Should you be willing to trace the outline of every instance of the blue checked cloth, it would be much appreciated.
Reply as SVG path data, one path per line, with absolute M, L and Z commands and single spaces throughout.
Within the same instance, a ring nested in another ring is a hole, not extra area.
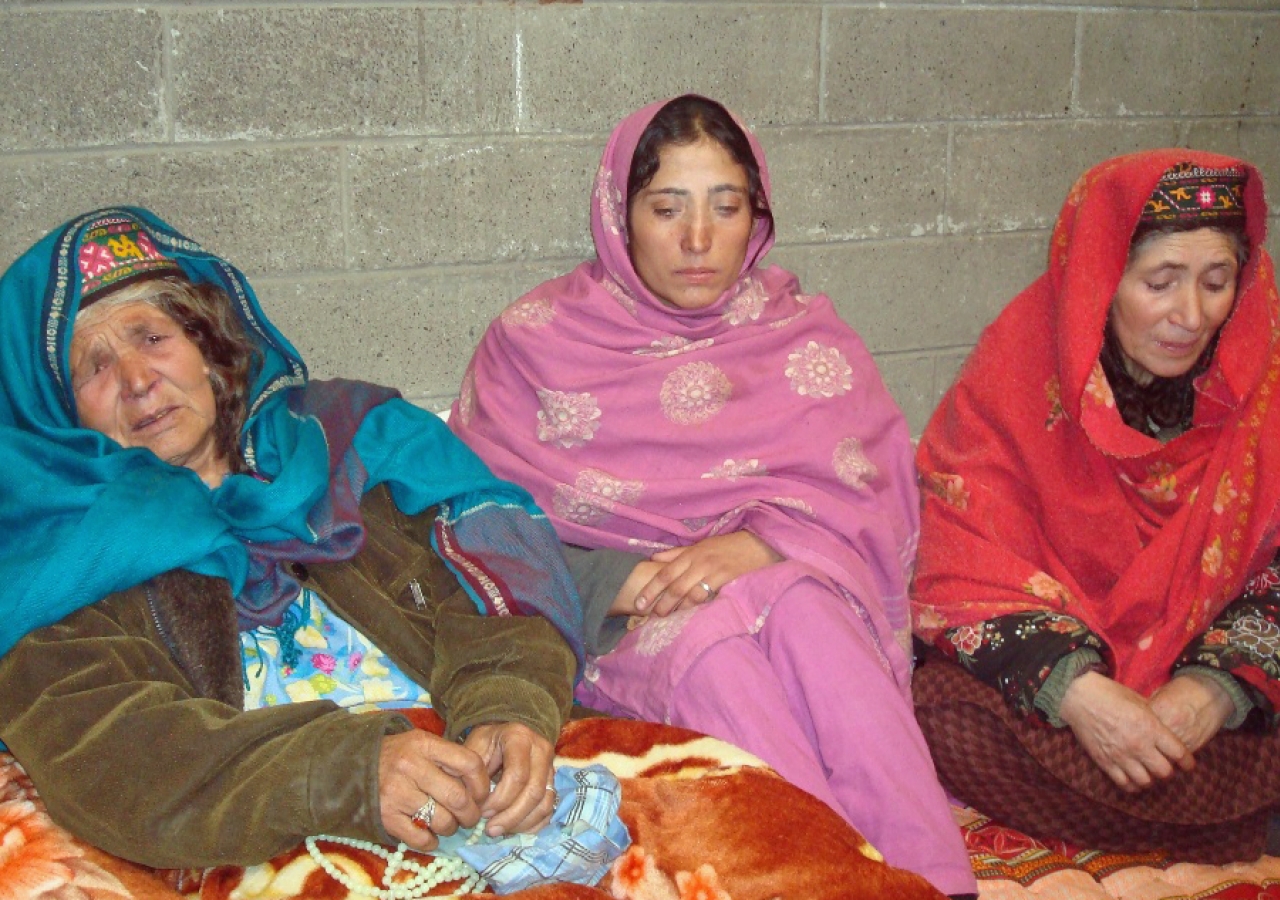
M 560 799 L 549 824 L 533 835 L 507 835 L 497 839 L 481 835 L 476 843 L 466 843 L 473 834 L 462 830 L 449 837 L 441 838 L 438 853 L 456 854 L 477 870 L 498 895 L 503 895 L 541 884 L 569 882 L 593 886 L 603 878 L 612 862 L 628 848 L 632 839 L 617 813 L 621 802 L 621 787 L 616 777 L 601 765 L 580 768 L 561 766 L 556 769 L 553 785 Z

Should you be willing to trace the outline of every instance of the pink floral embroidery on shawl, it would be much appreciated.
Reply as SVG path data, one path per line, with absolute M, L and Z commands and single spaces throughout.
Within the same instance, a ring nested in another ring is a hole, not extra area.
M 919 499 L 907 426 L 859 336 L 840 319 L 827 296 L 803 293 L 793 273 L 760 264 L 773 240 L 762 224 L 753 231 L 738 281 L 715 302 L 700 309 L 676 309 L 651 293 L 632 266 L 624 232 L 626 180 L 640 135 L 661 103 L 629 116 L 609 138 L 595 184 L 590 216 L 597 257 L 541 285 L 513 306 L 522 312 L 494 320 L 468 368 L 475 387 L 458 403 L 473 411 L 450 419 L 452 428 L 500 475 L 529 489 L 567 544 L 647 554 L 744 529 L 758 535 L 840 601 L 854 604 L 905 697 L 909 682 L 907 582 L 917 540 Z M 777 585 L 766 580 L 758 587 L 729 588 L 684 621 L 678 617 L 631 632 L 593 671 L 602 685 L 633 657 L 670 661 L 647 685 L 660 695 L 707 642 L 744 629 L 766 615 Z M 553 313 L 545 327 L 527 327 L 529 298 L 548 298 Z M 748 130 L 767 196 L 769 173 L 759 146 Z M 628 493 L 605 485 L 643 485 L 643 491 Z

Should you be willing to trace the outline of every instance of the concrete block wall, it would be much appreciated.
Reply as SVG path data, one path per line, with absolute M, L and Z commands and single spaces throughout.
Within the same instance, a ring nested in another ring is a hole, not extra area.
M 611 124 L 643 103 L 693 89 L 721 99 L 753 124 L 771 159 L 779 240 L 771 259 L 797 271 L 807 291 L 826 290 L 867 341 L 917 433 L 986 322 L 1043 268 L 1049 229 L 1073 179 L 1106 156 L 1151 146 L 1195 146 L 1247 156 L 1280 186 L 1280 0 L 920 0 L 916 2 L 730 2 L 726 0 L 557 2 L 242 0 L 0 0 L 0 267 L 70 215 L 113 202 L 145 205 L 247 271 L 273 318 L 306 355 L 315 376 L 354 376 L 396 385 L 413 401 L 437 410 L 450 403 L 471 350 L 489 319 L 519 294 L 592 253 L 586 213 L 591 179 Z

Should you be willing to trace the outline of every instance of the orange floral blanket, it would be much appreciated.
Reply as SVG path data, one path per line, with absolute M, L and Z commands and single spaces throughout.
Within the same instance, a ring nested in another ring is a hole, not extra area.
M 507 895 L 520 900 L 853 900 L 864 898 L 937 900 L 941 896 L 917 877 L 885 865 L 861 837 L 819 802 L 781 780 L 753 757 L 725 743 L 676 728 L 620 720 L 593 719 L 570 723 L 557 746 L 561 761 L 572 764 L 603 763 L 623 781 L 622 815 L 635 841 L 599 887 L 550 886 Z M 322 871 L 302 847 L 251 869 L 226 867 L 200 872 L 158 872 L 109 856 L 78 840 L 51 822 L 20 765 L 0 752 L 0 900 L 357 900 Z M 1280 857 L 1221 867 L 1175 863 L 1156 854 L 1126 856 L 1037 841 L 968 809 L 957 809 L 957 823 L 964 833 L 984 900 L 1280 900 Z M 367 852 L 326 845 L 327 857 L 357 882 L 380 884 L 385 861 Z
M 620 778 L 624 790 L 620 814 L 634 841 L 599 886 L 553 885 L 506 895 L 521 900 L 759 900 L 790 898 L 809 900 L 938 900 L 942 896 L 918 876 L 890 867 L 862 837 L 822 803 L 784 781 L 753 757 L 723 742 L 677 728 L 597 717 L 568 724 L 556 748 L 560 762 L 577 765 L 602 763 Z M 201 872 L 156 872 L 110 857 L 76 839 L 50 821 L 25 773 L 11 757 L 0 753 L 0 900 L 356 900 L 356 896 L 328 875 L 303 847 L 252 868 L 224 867 Z M 327 858 L 353 882 L 380 886 L 386 861 L 368 852 L 322 843 Z M 452 884 L 443 884 L 432 895 L 448 895 Z

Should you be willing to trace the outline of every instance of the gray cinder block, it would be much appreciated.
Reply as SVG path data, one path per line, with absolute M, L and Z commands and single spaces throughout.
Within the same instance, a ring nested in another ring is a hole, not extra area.
M 1003 231 L 1053 227 L 1068 191 L 1079 176 L 1095 165 L 1113 156 L 1143 149 L 1176 146 L 1181 128 L 1174 120 L 1128 121 L 1089 121 L 994 123 L 955 127 L 948 195 L 948 227 L 953 231 Z
M 1023 288 L 1045 269 L 1047 231 L 1015 234 L 852 243 L 822 247 L 791 247 L 777 249 L 770 258 L 797 272 L 806 291 L 828 293 L 843 318 L 857 330 L 874 353 L 972 345 L 983 327 Z
M 623 3 L 598 6 L 555 4 L 523 9 L 518 19 L 522 48 L 523 114 L 529 131 L 607 131 L 623 116 L 646 103 L 694 90 L 723 101 L 755 126 L 817 121 L 821 8 L 810 5 L 702 3 Z
M 419 14 L 409 8 L 337 9 L 228 9 L 172 15 L 175 134 L 180 141 L 244 140 L 419 133 L 426 127 L 426 108 L 419 54 Z
M 342 209 L 338 152 L 329 148 L 277 149 L 250 147 L 242 150 L 138 152 L 127 155 L 48 157 L 7 161 L 0 158 L 0 217 L 14 237 L 6 249 L 16 255 L 37 238 L 70 217 L 94 208 L 116 204 L 146 206 L 184 233 L 227 258 L 250 274 L 342 269 L 344 254 Z
M 1083 14 L 1078 105 L 1086 115 L 1235 115 L 1245 112 L 1256 114 L 1280 112 L 1280 17 L 1244 14 L 1167 12 L 1101 12 Z
M 475 262 L 591 255 L 588 217 L 590 191 L 604 140 L 505 137 L 489 139 L 441 139 L 407 145 L 381 145 L 357 148 L 351 152 L 350 170 L 353 217 L 350 243 L 353 267 L 363 269 L 447 262 Z
M 162 141 L 166 136 L 162 112 L 163 79 L 161 17 L 153 12 L 119 9 L 88 12 L 61 13 L 0 11 L 0 151 L 71 148 Z
M 822 242 L 875 237 L 919 236 L 938 232 L 944 205 L 948 137 L 944 126 L 853 129 L 797 128 L 760 132 L 769 159 L 779 240 L 788 243 Z
M 876 359 L 877 366 L 886 385 L 903 411 L 912 434 L 917 435 L 921 433 L 936 404 L 934 385 L 934 360 L 927 354 L 881 356 Z
M 465 368 L 475 346 L 491 319 L 512 301 L 541 282 L 562 272 L 561 266 L 543 265 L 439 270 L 403 277 L 357 275 L 301 280 L 272 279 L 257 287 L 268 315 L 303 354 L 314 378 L 353 377 L 397 387 L 410 399 L 439 409 L 440 399 L 455 397 Z
M 1076 15 L 1058 11 L 835 7 L 829 10 L 826 37 L 825 111 L 828 121 L 896 121 L 1057 116 L 1069 111 Z

